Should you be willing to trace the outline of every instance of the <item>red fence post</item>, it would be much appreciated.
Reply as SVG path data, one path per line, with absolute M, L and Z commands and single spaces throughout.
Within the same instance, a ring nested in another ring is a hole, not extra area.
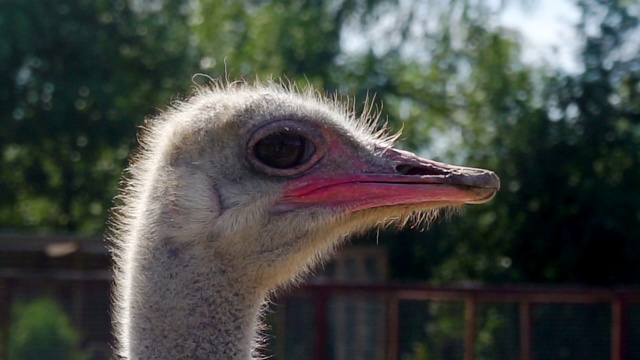
M 328 306 L 329 298 L 328 294 L 321 289 L 314 292 L 315 300 L 315 313 L 316 327 L 315 358 L 318 360 L 324 360 L 328 358 L 327 354 L 328 346 Z
M 464 350 L 464 360 L 474 360 L 475 356 L 476 330 L 476 298 L 472 295 L 465 298 L 465 327 Z
M 12 288 L 10 280 L 0 279 L 0 359 L 8 359 L 9 343 L 9 334 L 11 318 L 12 294 Z
M 617 296 L 611 303 L 612 320 L 611 325 L 611 360 L 626 360 L 628 356 L 628 345 L 627 338 L 629 330 L 628 327 L 628 313 L 627 304 L 625 300 Z
M 520 360 L 530 360 L 532 355 L 531 353 L 532 343 L 532 324 L 531 303 L 528 301 L 524 300 L 519 302 L 520 331 Z
M 399 346 L 398 342 L 399 336 L 399 300 L 395 293 L 392 293 L 388 299 L 388 332 L 387 336 L 388 340 L 387 349 L 387 360 L 396 360 L 398 357 Z

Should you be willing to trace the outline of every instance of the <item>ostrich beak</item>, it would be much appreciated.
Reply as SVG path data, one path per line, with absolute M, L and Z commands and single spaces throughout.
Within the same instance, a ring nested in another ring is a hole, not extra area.
M 276 212 L 285 212 L 305 207 L 320 206 L 344 209 L 349 212 L 387 206 L 434 207 L 450 205 L 479 204 L 490 201 L 500 188 L 500 179 L 492 172 L 487 170 L 450 165 L 422 158 L 412 153 L 394 149 L 388 149 L 380 154 L 384 165 L 364 165 L 360 171 L 356 169 L 342 174 L 309 175 L 296 180 L 286 186 L 283 195 L 275 205 Z

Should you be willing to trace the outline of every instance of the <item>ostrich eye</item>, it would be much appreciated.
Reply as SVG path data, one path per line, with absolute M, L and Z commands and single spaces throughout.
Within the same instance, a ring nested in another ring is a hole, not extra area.
M 282 177 L 299 175 L 307 171 L 321 159 L 327 150 L 326 141 L 321 131 L 313 124 L 287 119 L 270 122 L 256 129 L 249 135 L 246 150 L 246 160 L 254 169 L 267 175 Z
M 303 164 L 308 161 L 313 154 L 315 150 L 313 143 L 306 138 L 299 134 L 290 132 L 277 132 L 266 136 L 255 143 L 254 148 L 254 154 L 257 159 L 267 166 L 277 169 L 288 169 L 296 167 Z

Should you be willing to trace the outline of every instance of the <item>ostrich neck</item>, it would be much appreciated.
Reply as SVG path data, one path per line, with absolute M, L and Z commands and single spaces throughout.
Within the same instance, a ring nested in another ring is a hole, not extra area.
M 193 243 L 166 239 L 145 239 L 137 242 L 138 248 L 134 250 L 134 264 L 130 270 L 130 288 L 125 304 L 129 319 L 124 331 L 131 359 L 250 359 L 261 305 L 265 295 L 251 285 L 234 276 L 234 270 L 224 264 L 223 258 L 212 262 L 211 254 L 204 255 L 206 250 L 194 247 Z M 153 244 L 141 249 L 142 244 Z

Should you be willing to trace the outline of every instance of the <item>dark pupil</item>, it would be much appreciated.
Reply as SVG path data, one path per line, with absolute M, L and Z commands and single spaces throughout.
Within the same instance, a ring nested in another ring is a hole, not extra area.
M 306 138 L 294 133 L 283 133 L 270 134 L 257 142 L 254 148 L 255 157 L 265 164 L 273 168 L 284 169 L 291 168 L 300 165 L 302 159 L 305 154 L 306 142 Z

